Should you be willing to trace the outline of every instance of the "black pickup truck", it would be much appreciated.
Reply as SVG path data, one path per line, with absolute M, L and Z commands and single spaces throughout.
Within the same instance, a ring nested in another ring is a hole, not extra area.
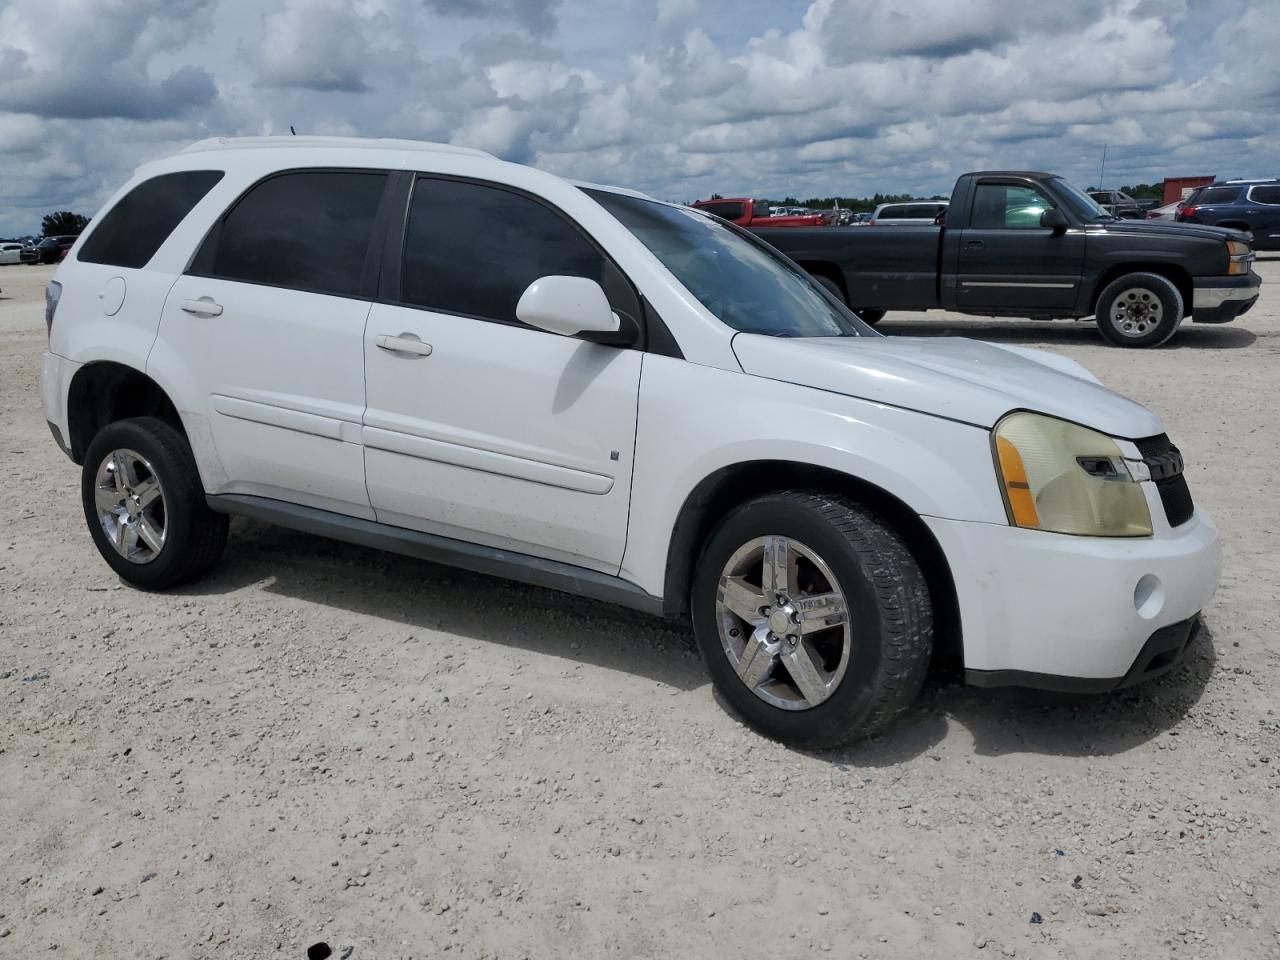
M 1103 336 L 1113 344 L 1129 347 L 1155 346 L 1171 338 L 1184 316 L 1205 324 L 1227 322 L 1251 308 L 1258 298 L 1260 279 L 1251 269 L 1253 254 L 1247 235 L 1230 229 L 1119 219 L 1102 210 L 1087 194 L 1060 177 L 1043 172 L 991 171 L 965 174 L 958 179 L 948 209 L 933 226 L 847 229 L 832 228 L 759 231 L 759 235 L 808 271 L 867 322 L 876 323 L 886 311 L 943 309 L 976 315 L 1047 319 L 1095 317 Z

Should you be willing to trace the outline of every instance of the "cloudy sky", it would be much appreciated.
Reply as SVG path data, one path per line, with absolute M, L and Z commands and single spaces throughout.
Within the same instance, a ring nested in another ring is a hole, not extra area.
M 672 200 L 741 193 L 763 196 L 948 192 L 955 175 L 969 168 L 1043 167 L 1092 185 L 1107 143 L 1107 186 L 1177 175 L 1280 175 L 1280 1 L 1268 0 L 681 0 L 0 0 L 0 236 L 37 231 L 41 214 L 55 208 L 91 214 L 140 162 L 206 136 L 297 132 L 422 138 L 468 145 L 572 177 L 632 186 Z

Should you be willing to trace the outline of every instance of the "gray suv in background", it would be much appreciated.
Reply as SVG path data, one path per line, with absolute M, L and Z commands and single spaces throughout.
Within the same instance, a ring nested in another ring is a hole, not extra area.
M 884 203 L 877 206 L 868 222 L 872 225 L 909 225 L 918 226 L 932 223 L 938 215 L 948 208 L 948 201 L 914 201 L 910 202 Z
M 1203 224 L 1232 228 L 1252 233 L 1255 250 L 1280 250 L 1280 179 L 1254 180 L 1235 180 L 1215 183 L 1197 190 L 1185 201 L 1176 218 L 1179 222 Z

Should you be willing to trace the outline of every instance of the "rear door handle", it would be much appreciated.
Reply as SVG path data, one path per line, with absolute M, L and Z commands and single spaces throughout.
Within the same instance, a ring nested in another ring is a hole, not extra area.
M 408 355 L 406 358 L 426 357 L 431 355 L 433 346 L 422 341 L 415 335 L 408 333 L 403 333 L 399 335 L 378 335 L 375 340 L 375 345 L 379 348 L 395 354 Z
M 980 249 L 984 247 L 984 242 L 980 240 L 968 240 L 964 242 L 964 249 Z
M 223 307 L 216 303 L 211 297 L 205 296 L 198 299 L 186 299 L 181 304 L 181 310 L 199 316 L 220 316 L 223 312 Z

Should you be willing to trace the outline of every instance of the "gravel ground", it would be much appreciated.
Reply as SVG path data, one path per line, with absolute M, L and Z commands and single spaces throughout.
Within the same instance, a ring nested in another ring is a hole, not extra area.
M 1138 353 L 1105 347 L 1091 325 L 890 316 L 881 328 L 891 334 L 960 334 L 1059 350 L 1163 414 L 1186 456 L 1193 491 L 1220 525 L 1225 543 L 1225 579 L 1188 661 L 1165 679 L 1114 695 L 1080 700 L 934 684 L 889 734 L 838 753 L 803 754 L 757 737 L 728 715 L 711 693 L 687 630 L 579 599 L 239 521 L 216 574 L 191 588 L 159 596 L 122 588 L 93 550 L 79 509 L 77 471 L 53 445 L 41 414 L 37 374 L 44 338 L 40 292 L 52 268 L 0 268 L 0 454 L 14 471 L 0 556 L 0 956 L 300 958 L 321 940 L 339 957 L 887 957 L 1280 957 L 1280 717 L 1277 712 L 1279 562 L 1273 486 L 1280 460 L 1274 396 L 1280 352 L 1280 257 L 1258 264 L 1267 283 L 1259 307 L 1228 327 L 1187 327 L 1166 348 Z

